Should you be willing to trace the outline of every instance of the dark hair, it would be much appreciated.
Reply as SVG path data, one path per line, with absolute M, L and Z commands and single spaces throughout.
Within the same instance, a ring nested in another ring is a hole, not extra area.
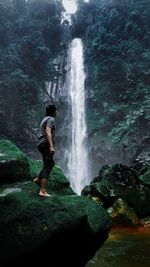
M 55 113 L 57 109 L 55 105 L 54 104 L 50 104 L 46 106 L 46 116 L 53 116 Z

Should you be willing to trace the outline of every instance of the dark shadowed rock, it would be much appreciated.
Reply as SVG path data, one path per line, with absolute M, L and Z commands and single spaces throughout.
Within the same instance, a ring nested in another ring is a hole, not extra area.
M 134 209 L 134 211 L 140 219 L 150 215 L 150 205 L 149 207 L 150 200 L 149 177 L 149 167 L 143 167 L 143 165 L 138 166 L 134 167 L 134 165 L 130 166 L 126 166 L 121 164 L 117 164 L 109 166 L 107 165 L 103 166 L 99 172 L 99 175 L 92 180 L 89 186 L 84 188 L 82 191 L 82 195 L 86 195 L 93 197 L 99 197 L 102 202 L 102 206 L 107 209 L 113 205 L 117 199 L 121 198 L 126 202 L 128 206 Z

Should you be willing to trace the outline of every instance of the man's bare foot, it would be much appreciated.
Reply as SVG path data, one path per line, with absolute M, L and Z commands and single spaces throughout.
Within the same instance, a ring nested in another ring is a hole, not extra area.
M 45 197 L 49 197 L 53 198 L 54 197 L 46 192 L 44 192 L 40 191 L 39 194 L 39 196 Z
M 41 184 L 41 182 L 38 177 L 35 177 L 33 180 L 33 182 L 40 186 Z

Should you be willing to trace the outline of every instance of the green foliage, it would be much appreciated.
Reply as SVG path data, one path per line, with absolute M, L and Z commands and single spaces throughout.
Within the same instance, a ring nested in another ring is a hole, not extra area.
M 149 116 L 148 107 L 150 99 L 149 95 L 150 85 L 149 49 L 150 37 L 149 31 L 150 25 L 149 15 L 150 11 L 150 2 L 147 0 L 143 1 L 139 0 L 131 1 L 129 0 L 125 1 L 113 0 L 115 1 L 91 0 L 87 3 L 80 1 L 80 7 L 77 13 L 74 28 L 74 32 L 78 32 L 78 29 L 83 29 L 79 35 L 83 37 L 85 49 L 84 53 L 87 77 L 88 91 L 88 101 L 90 104 L 87 114 L 89 128 L 91 133 L 98 132 L 109 133 L 108 138 L 116 142 L 122 141 L 125 136 L 132 133 L 142 136 L 148 128 L 148 120 Z M 142 127 L 139 130 L 140 122 Z
M 36 129 L 40 119 L 40 115 L 43 110 L 43 103 L 41 103 L 41 98 L 46 81 L 50 80 L 55 68 L 52 64 L 52 61 L 62 48 L 63 34 L 63 26 L 61 23 L 61 14 L 62 6 L 59 0 L 11 0 L 1 0 L 0 3 L 0 96 L 2 100 L 0 111 L 0 120 L 1 136 L 10 138 L 20 143 L 25 140 L 31 140 L 35 134 L 34 129 Z

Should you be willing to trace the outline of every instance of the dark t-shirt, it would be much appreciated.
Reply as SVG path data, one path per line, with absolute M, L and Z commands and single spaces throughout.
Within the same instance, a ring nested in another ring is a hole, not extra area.
M 46 134 L 46 127 L 47 127 L 51 128 L 52 138 L 53 143 L 55 144 L 55 130 L 56 126 L 55 124 L 55 120 L 54 118 L 50 116 L 46 116 L 41 122 L 38 136 L 39 140 L 38 145 L 44 143 L 48 142 L 47 141 Z

